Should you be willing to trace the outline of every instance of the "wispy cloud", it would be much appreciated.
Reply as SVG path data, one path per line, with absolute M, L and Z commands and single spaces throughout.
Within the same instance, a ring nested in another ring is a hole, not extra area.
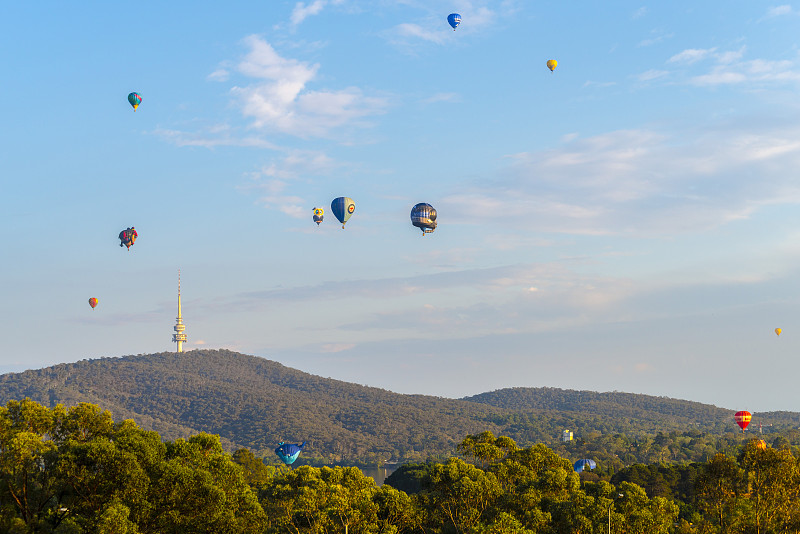
M 269 43 L 257 36 L 249 36 L 243 41 L 251 49 L 237 67 L 238 72 L 259 81 L 251 84 L 232 87 L 231 92 L 236 97 L 244 116 L 253 119 L 252 127 L 302 137 L 326 137 L 336 128 L 348 125 L 364 126 L 363 118 L 383 112 L 387 105 L 386 98 L 365 95 L 358 87 L 348 87 L 340 90 L 314 91 L 307 87 L 315 79 L 320 66 L 281 57 Z
M 763 18 L 770 18 L 787 15 L 794 13 L 793 9 L 791 5 L 786 4 L 769 8 Z
M 559 148 L 508 156 L 512 164 L 487 186 L 468 184 L 443 199 L 440 204 L 452 220 L 493 224 L 496 213 L 503 213 L 503 224 L 513 224 L 516 219 L 545 232 L 597 235 L 661 235 L 705 231 L 749 216 L 766 205 L 800 203 L 800 187 L 792 177 L 800 162 L 800 127 L 732 130 L 722 124 L 719 129 L 704 129 L 675 136 L 652 130 L 630 130 L 571 140 Z M 767 184 L 754 184 L 751 177 L 765 174 L 778 177 Z
M 639 47 L 645 47 L 654 45 L 664 41 L 673 37 L 675 33 L 666 33 L 659 29 L 655 29 L 651 31 L 651 37 L 648 38 L 641 41 L 636 45 Z
M 635 78 L 642 82 L 646 82 L 661 78 L 669 75 L 669 71 L 651 69 L 645 72 L 638 74 Z
M 668 59 L 668 63 L 679 63 L 692 64 L 709 57 L 716 51 L 716 48 L 711 48 L 709 49 L 686 49 L 679 53 L 674 55 Z
M 631 16 L 632 19 L 637 19 L 642 17 L 646 15 L 647 13 L 647 9 L 644 5 L 633 12 Z
M 308 216 L 309 207 L 303 197 L 288 192 L 292 182 L 302 179 L 306 182 L 312 177 L 328 174 L 342 165 L 322 152 L 309 150 L 296 150 L 290 150 L 281 158 L 277 158 L 257 171 L 248 175 L 248 183 L 239 188 L 243 190 L 254 190 L 259 194 L 258 203 L 270 209 L 277 210 L 295 218 L 303 218 Z
M 437 93 L 427 98 L 422 101 L 423 103 L 428 104 L 443 102 L 460 102 L 460 95 L 457 93 L 451 93 Z

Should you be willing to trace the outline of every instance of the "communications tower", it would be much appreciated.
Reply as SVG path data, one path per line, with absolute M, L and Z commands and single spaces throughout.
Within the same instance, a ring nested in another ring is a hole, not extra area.
M 184 332 L 186 327 L 183 323 L 182 319 L 181 308 L 180 278 L 180 271 L 179 269 L 178 290 L 178 313 L 174 330 L 175 333 L 172 336 L 172 341 L 177 343 L 177 352 L 183 352 L 183 343 L 187 341 L 187 337 Z

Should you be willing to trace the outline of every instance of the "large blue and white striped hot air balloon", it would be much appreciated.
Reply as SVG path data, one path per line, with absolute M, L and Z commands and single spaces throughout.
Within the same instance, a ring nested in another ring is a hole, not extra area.
M 301 444 L 287 444 L 281 441 L 275 451 L 275 452 L 286 465 L 290 465 L 296 460 L 306 443 L 305 441 Z
M 454 32 L 459 24 L 460 24 L 461 20 L 461 15 L 457 13 L 451 13 L 447 18 L 447 20 L 450 25 L 453 28 Z
M 338 197 L 331 202 L 331 209 L 334 215 L 342 224 L 342 228 L 344 228 L 346 223 L 355 210 L 355 205 L 353 200 L 348 197 Z
M 435 229 L 437 225 L 436 219 L 437 217 L 437 212 L 429 203 L 418 203 L 412 208 L 410 216 L 411 217 L 412 225 L 421 229 L 423 233 L 423 237 L 427 233 L 432 233 Z

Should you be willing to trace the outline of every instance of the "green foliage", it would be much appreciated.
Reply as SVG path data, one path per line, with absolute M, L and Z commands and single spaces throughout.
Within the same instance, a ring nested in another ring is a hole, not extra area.
M 75 407 L 86 401 L 113 413 L 117 419 L 135 419 L 142 428 L 159 432 L 165 439 L 174 440 L 202 432 L 216 433 L 227 452 L 245 448 L 272 466 L 280 463 L 272 452 L 279 441 L 296 442 L 309 441 L 297 464 L 383 465 L 385 461 L 416 462 L 455 455 L 463 436 L 476 440 L 473 446 L 492 445 L 501 449 L 543 443 L 569 459 L 594 458 L 606 474 L 633 464 L 705 462 L 719 451 L 731 455 L 739 453 L 742 437 L 732 419 L 733 411 L 688 401 L 634 394 L 560 390 L 552 388 L 509 388 L 458 400 L 418 395 L 404 395 L 310 375 L 268 360 L 224 350 L 199 350 L 183 353 L 166 353 L 91 360 L 0 376 L 0 403 L 27 397 L 52 409 L 58 404 Z M 765 438 L 777 448 L 800 447 L 800 413 L 778 412 L 753 415 L 773 424 Z M 110 414 L 99 418 L 87 411 L 72 414 L 72 420 L 62 422 L 62 431 L 79 440 L 109 433 Z M 564 427 L 573 430 L 577 439 L 564 444 L 558 440 Z M 508 440 L 507 444 L 480 443 L 482 433 Z M 77 427 L 85 436 L 75 435 Z
M 388 480 L 414 489 L 412 495 L 388 484 L 379 487 L 356 467 L 268 467 L 245 448 L 229 455 L 216 435 L 202 433 L 164 443 L 156 432 L 142 430 L 130 419 L 115 424 L 109 413 L 85 402 L 69 409 L 59 405 L 51 409 L 24 398 L 0 408 L 0 532 L 21 533 L 175 534 L 179 533 L 260 534 L 292 533 L 297 534 L 602 534 L 608 530 L 636 534 L 762 533 L 797 532 L 800 528 L 800 468 L 790 448 L 765 448 L 752 439 L 742 445 L 736 458 L 718 453 L 707 462 L 689 465 L 636 465 L 613 474 L 594 473 L 594 483 L 574 473 L 571 462 L 543 444 L 520 448 L 513 439 L 486 431 L 464 437 L 458 449 L 475 463 L 459 458 L 404 466 Z

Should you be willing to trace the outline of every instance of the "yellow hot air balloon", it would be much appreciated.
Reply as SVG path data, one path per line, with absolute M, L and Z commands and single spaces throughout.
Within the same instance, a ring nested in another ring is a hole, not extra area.
M 781 335 L 782 329 L 780 328 L 775 328 L 775 331 L 776 335 L 780 336 L 780 333 Z
M 546 66 L 548 67 L 552 73 L 557 66 L 557 61 L 553 59 L 551 59 L 546 62 Z

